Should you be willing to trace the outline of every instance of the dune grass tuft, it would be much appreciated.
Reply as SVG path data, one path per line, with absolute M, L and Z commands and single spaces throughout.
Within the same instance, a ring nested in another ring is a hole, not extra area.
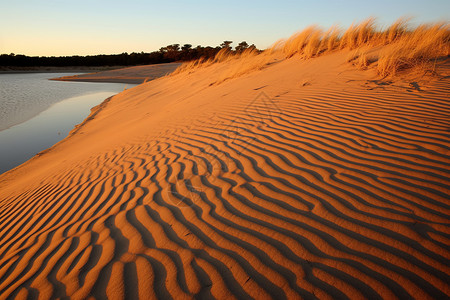
M 335 51 L 347 49 L 355 51 L 349 60 L 359 68 L 364 69 L 372 67 L 383 77 L 394 75 L 403 70 L 419 67 L 425 71 L 431 69 L 431 61 L 450 55 L 450 26 L 446 23 L 424 24 L 412 29 L 408 24 L 409 19 L 401 18 L 385 29 L 377 28 L 374 18 L 370 18 L 360 23 L 354 24 L 344 31 L 335 26 L 325 31 L 316 26 L 310 26 L 286 39 L 278 41 L 261 53 L 253 50 L 236 53 L 227 48 L 222 49 L 213 59 L 207 60 L 202 59 L 186 63 L 179 67 L 173 74 L 192 71 L 217 63 L 226 63 L 230 65 L 225 75 L 221 77 L 220 82 L 262 68 L 268 64 L 272 57 L 281 55 L 288 59 L 294 57 L 302 59 L 309 59 Z M 381 48 L 376 57 L 369 59 L 367 52 L 376 47 Z
M 418 67 L 426 70 L 432 60 L 449 55 L 450 43 L 450 29 L 448 23 L 428 24 L 422 25 L 412 29 L 408 27 L 408 19 L 404 18 L 399 19 L 385 30 L 378 30 L 375 25 L 375 18 L 370 18 L 358 24 L 353 24 L 343 33 L 336 29 L 324 33 L 316 27 L 309 27 L 303 31 L 294 35 L 285 41 L 277 43 L 272 50 L 282 51 L 287 58 L 295 56 L 306 59 L 324 54 L 339 49 L 359 50 L 359 53 L 355 54 L 349 60 L 360 68 L 365 69 L 373 62 L 367 58 L 367 53 L 361 53 L 361 48 L 369 49 L 379 46 L 386 46 L 380 52 L 377 58 L 376 70 L 380 76 L 394 75 L 403 70 Z
M 395 43 L 391 42 L 389 47 L 387 47 L 381 51 L 378 58 L 377 71 L 381 76 L 385 76 L 394 75 L 400 71 L 413 68 L 420 68 L 426 71 L 433 71 L 430 67 L 430 62 L 439 58 L 450 55 L 450 29 L 448 24 L 441 23 L 441 24 L 422 25 L 413 30 L 404 32 L 397 38 Z

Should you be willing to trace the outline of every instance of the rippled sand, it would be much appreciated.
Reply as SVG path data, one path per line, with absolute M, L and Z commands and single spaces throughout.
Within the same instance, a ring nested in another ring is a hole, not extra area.
M 448 76 L 426 82 L 412 82 L 403 80 L 381 81 L 370 71 L 358 71 L 346 62 L 347 53 L 337 53 L 305 61 L 289 59 L 220 84 L 213 84 L 220 75 L 219 66 L 213 65 L 190 74 L 181 74 L 158 79 L 120 93 L 96 108 L 88 119 L 65 140 L 18 168 L 0 176 L 0 297 L 85 298 L 89 296 L 132 299 L 209 297 L 264 298 L 386 298 L 446 299 L 450 292 L 449 284 L 450 104 L 450 80 Z

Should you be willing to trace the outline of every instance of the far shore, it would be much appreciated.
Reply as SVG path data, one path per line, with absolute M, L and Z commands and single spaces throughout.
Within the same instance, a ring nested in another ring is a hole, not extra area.
M 99 67 L 91 66 L 70 66 L 64 67 L 42 66 L 30 67 L 0 66 L 0 74 L 26 73 L 77 73 L 75 72 L 83 73 L 87 73 L 103 71 L 125 68 L 125 66 L 97 66 Z
M 115 83 L 138 84 L 156 79 L 164 76 L 174 71 L 182 63 L 163 63 L 165 64 L 160 64 L 133 66 L 102 66 L 98 67 L 88 66 L 60 67 L 47 67 L 43 66 L 35 67 L 0 67 L 0 74 L 31 73 L 80 73 L 80 74 L 51 78 L 51 80 L 64 81 L 94 82 Z

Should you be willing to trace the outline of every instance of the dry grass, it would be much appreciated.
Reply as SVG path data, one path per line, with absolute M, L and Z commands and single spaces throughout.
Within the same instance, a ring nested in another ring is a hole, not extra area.
M 279 42 L 272 47 L 271 51 L 282 51 L 287 58 L 294 56 L 307 59 L 339 49 L 353 49 L 360 50 L 349 59 L 358 67 L 364 69 L 374 62 L 368 59 L 367 54 L 360 51 L 364 48 L 368 49 L 378 46 L 389 45 L 379 53 L 377 60 L 376 71 L 383 77 L 396 74 L 400 71 L 412 68 L 420 68 L 426 71 L 432 68 L 429 61 L 449 55 L 450 43 L 450 28 L 447 23 L 431 24 L 424 25 L 411 29 L 408 25 L 408 19 L 404 18 L 399 19 L 385 30 L 378 30 L 375 25 L 375 18 L 370 18 L 358 24 L 353 24 L 343 33 L 334 27 L 325 33 L 315 26 L 308 27 L 303 31 L 292 36 L 287 40 Z
M 337 26 L 333 26 L 326 32 L 325 33 L 322 38 L 321 43 L 317 52 L 317 55 L 330 51 L 336 48 L 339 43 L 340 34 L 340 30 Z
M 376 31 L 375 30 L 375 18 L 370 18 L 357 25 L 352 24 L 345 32 L 340 40 L 339 48 L 342 49 L 346 48 L 353 49 L 366 45 L 369 41 L 373 42 Z
M 355 64 L 359 69 L 367 69 L 370 63 L 370 61 L 367 56 L 367 54 L 363 53 L 356 59 Z
M 206 60 L 199 60 L 183 64 L 173 74 L 193 71 L 217 63 L 228 63 L 229 67 L 219 82 L 262 68 L 270 62 L 272 56 L 281 54 L 286 58 L 297 57 L 301 59 L 308 59 L 338 50 L 349 49 L 355 51 L 349 61 L 361 69 L 365 69 L 373 66 L 381 77 L 394 75 L 403 70 L 419 67 L 425 71 L 432 68 L 430 62 L 440 57 L 448 56 L 450 47 L 450 28 L 448 23 L 428 24 L 412 28 L 408 27 L 408 19 L 402 18 L 385 29 L 377 29 L 374 18 L 370 18 L 358 24 L 352 24 L 347 30 L 343 31 L 336 27 L 332 27 L 326 32 L 316 26 L 310 26 L 285 40 L 279 40 L 271 47 L 261 53 L 254 51 L 245 51 L 240 54 L 235 54 L 226 49 L 221 50 L 214 59 Z M 367 51 L 382 45 L 382 49 L 375 58 L 368 59 Z
M 313 53 L 315 48 L 317 50 L 319 43 L 321 39 L 322 33 L 321 29 L 315 26 L 310 26 L 304 30 L 292 36 L 288 39 L 280 44 L 281 50 L 285 56 L 289 58 L 296 54 L 302 54 L 306 56 L 305 49 L 309 53 Z
M 175 70 L 174 72 L 170 73 L 170 76 L 182 73 L 191 73 L 200 68 L 203 68 L 213 63 L 212 62 L 211 60 L 207 60 L 203 58 L 199 58 L 201 59 L 189 61 L 184 63 Z
M 450 55 L 450 29 L 448 24 L 440 23 L 442 24 L 424 25 L 420 26 L 412 31 L 406 31 L 397 38 L 395 42 L 381 51 L 378 58 L 377 71 L 381 76 L 385 76 L 394 75 L 400 71 L 413 68 L 419 68 L 425 71 L 434 71 L 430 63 L 440 57 L 444 57 Z
M 266 51 L 262 53 L 254 49 L 247 49 L 239 53 L 232 52 L 227 49 L 221 49 L 213 59 L 207 59 L 209 60 L 202 59 L 191 61 L 183 64 L 174 71 L 170 76 L 182 73 L 191 73 L 196 70 L 205 68 L 211 65 L 216 65 L 220 64 L 225 66 L 224 71 L 215 78 L 213 84 L 218 84 L 227 80 L 238 77 L 256 70 L 260 70 L 274 60 L 274 55 Z
M 408 23 L 410 19 L 408 18 L 400 18 L 395 22 L 386 30 L 380 36 L 381 39 L 384 39 L 384 43 L 387 44 L 391 43 L 400 38 L 408 31 Z
M 202 58 L 184 63 L 173 72 L 170 74 L 173 75 L 186 72 L 191 73 L 197 69 L 204 68 L 213 64 L 227 62 L 241 58 L 244 58 L 248 56 L 252 56 L 258 52 L 248 49 L 238 54 L 235 53 L 226 48 L 223 48 L 216 54 L 214 58 L 210 59 L 206 59 Z
M 355 66 L 360 69 L 367 69 L 371 62 L 368 58 L 367 54 L 362 51 L 363 50 L 357 49 L 355 51 L 350 53 L 348 57 L 347 62 L 349 62 L 353 64 Z
M 218 84 L 229 79 L 236 78 L 248 73 L 258 70 L 261 70 L 273 61 L 274 61 L 274 56 L 268 53 L 260 53 L 254 50 L 246 50 L 241 54 L 237 56 L 231 63 L 230 61 L 228 68 L 221 75 L 215 83 Z

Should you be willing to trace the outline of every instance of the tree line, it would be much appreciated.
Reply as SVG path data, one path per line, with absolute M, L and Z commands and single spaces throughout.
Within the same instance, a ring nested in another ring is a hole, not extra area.
M 187 61 L 202 58 L 213 58 L 221 49 L 226 48 L 231 51 L 238 53 L 248 49 L 253 49 L 257 50 L 254 44 L 250 45 L 244 41 L 240 43 L 233 49 L 231 45 L 233 41 L 224 41 L 220 46 L 214 47 L 208 46 L 204 47 L 200 45 L 194 47 L 190 44 L 172 44 L 165 47 L 161 47 L 158 51 L 154 51 L 149 53 L 142 52 L 138 53 L 134 52 L 129 54 L 128 53 L 105 55 L 103 54 L 99 55 L 77 56 L 79 55 L 69 56 L 50 57 L 42 56 L 28 56 L 20 54 L 17 55 L 13 53 L 0 55 L 0 66 L 17 67 L 33 67 L 40 66 L 51 67 L 88 66 L 123 66 L 153 64 L 166 63 L 180 61 Z

